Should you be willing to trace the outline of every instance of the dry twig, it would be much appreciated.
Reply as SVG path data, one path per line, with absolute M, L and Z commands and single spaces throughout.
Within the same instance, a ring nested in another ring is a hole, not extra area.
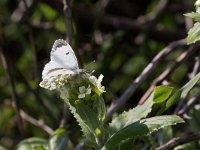
M 0 47 L 0 57 L 4 68 L 7 74 L 7 77 L 10 84 L 11 95 L 13 103 L 13 106 L 16 112 L 17 122 L 18 128 L 22 137 L 24 134 L 23 124 L 22 119 L 19 112 L 20 110 L 20 104 L 18 99 L 17 98 L 17 94 L 15 88 L 15 83 L 12 77 L 11 69 L 9 64 L 8 63 L 6 56 L 4 54 L 2 49 Z
M 49 134 L 51 134 L 54 130 L 47 125 L 45 123 L 43 120 L 37 120 L 31 116 L 27 114 L 27 113 L 22 110 L 20 110 L 20 114 L 23 119 L 38 127 L 42 129 Z
M 173 64 L 168 67 L 154 80 L 149 88 L 142 97 L 139 101 L 139 104 L 145 103 L 144 102 L 150 95 L 154 89 L 156 85 L 160 83 L 166 79 L 177 67 L 181 64 L 199 48 L 195 47 L 191 47 L 186 51 L 185 51 L 179 55 L 179 56 L 175 61 Z
M 170 141 L 163 145 L 155 149 L 156 150 L 171 150 L 177 146 L 187 143 L 194 141 L 200 140 L 200 133 L 190 133 L 188 134 L 187 134 L 181 137 L 177 137 L 170 140 Z
M 186 40 L 184 39 L 177 41 L 171 43 L 158 53 L 153 59 L 146 67 L 143 71 L 133 82 L 122 95 L 120 98 L 115 101 L 113 101 L 111 105 L 108 109 L 106 117 L 106 121 L 108 121 L 111 117 L 113 113 L 117 111 L 120 107 L 122 107 L 125 103 L 134 93 L 138 87 L 149 75 L 155 68 L 161 60 L 171 52 L 178 47 L 184 46 L 186 44 Z

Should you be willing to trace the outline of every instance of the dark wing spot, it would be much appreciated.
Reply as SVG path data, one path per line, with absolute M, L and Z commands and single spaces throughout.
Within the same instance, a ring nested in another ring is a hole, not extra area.
M 65 54 L 68 55 L 70 53 L 68 52 Z

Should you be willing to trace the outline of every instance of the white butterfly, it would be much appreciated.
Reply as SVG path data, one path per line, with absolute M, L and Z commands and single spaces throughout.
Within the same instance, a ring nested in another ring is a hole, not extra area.
M 55 83 L 52 83 L 52 81 L 55 81 L 54 78 L 60 75 L 71 75 L 80 71 L 82 69 L 79 69 L 78 62 L 74 52 L 69 44 L 65 41 L 61 39 L 59 39 L 54 42 L 53 47 L 51 51 L 50 62 L 46 64 L 44 68 L 42 73 L 42 77 L 43 81 L 40 84 L 40 86 L 48 89 L 55 89 L 56 87 Z M 60 83 L 60 79 L 58 82 Z

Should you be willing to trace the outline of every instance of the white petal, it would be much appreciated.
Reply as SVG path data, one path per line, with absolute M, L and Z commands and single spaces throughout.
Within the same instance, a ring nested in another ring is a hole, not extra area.
M 86 94 L 91 94 L 91 88 L 88 88 Z
M 81 98 L 85 98 L 85 94 L 80 94 L 79 93 L 78 98 L 83 99 Z
M 104 76 L 101 74 L 98 78 L 98 82 L 101 83 Z
M 85 86 L 81 86 L 80 88 L 79 86 L 79 92 L 81 93 L 85 93 L 86 89 Z

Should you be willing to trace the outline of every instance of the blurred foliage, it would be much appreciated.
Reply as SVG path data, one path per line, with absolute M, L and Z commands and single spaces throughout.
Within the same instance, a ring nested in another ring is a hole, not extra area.
M 49 139 L 50 135 L 39 126 L 33 125 L 27 117 L 23 117 L 23 134 L 18 128 L 18 120 L 16 116 L 16 112 L 14 106 L 12 86 L 16 94 L 16 98 L 20 107 L 24 112 L 38 121 L 42 121 L 54 130 L 60 127 L 64 114 L 66 121 L 63 127 L 67 129 L 71 143 L 75 146 L 82 141 L 82 134 L 74 118 L 68 113 L 65 114 L 65 107 L 57 92 L 42 89 L 37 85 L 41 80 L 41 73 L 44 66 L 49 60 L 50 51 L 55 40 L 61 38 L 65 39 L 67 33 L 65 16 L 63 12 L 63 7 L 62 0 L 15 0 L 11 1 L 7 0 L 0 0 L 0 50 L 1 54 L 0 71 L 0 145 L 8 149 L 16 149 L 16 145 L 23 139 L 31 137 L 39 137 Z M 72 1 L 72 16 L 73 36 L 71 45 L 76 53 L 81 64 L 90 70 L 95 70 L 94 74 L 98 76 L 101 72 L 105 77 L 103 83 L 106 87 L 107 92 L 104 96 L 108 108 L 112 99 L 119 97 L 157 53 L 161 51 L 169 43 L 186 37 L 187 33 L 186 26 L 191 25 L 191 19 L 188 23 L 183 15 L 181 15 L 194 10 L 194 1 L 181 1 L 179 0 L 169 1 L 167 5 L 154 21 L 145 23 L 145 17 L 155 15 L 154 12 L 158 6 L 159 0 L 121 0 L 109 1 L 104 5 L 101 4 L 102 1 L 92 0 L 83 0 L 79 1 Z M 120 111 L 126 110 L 135 106 L 146 91 L 154 79 L 160 75 L 166 68 L 173 64 L 178 56 L 188 49 L 180 47 L 175 50 L 158 64 L 156 68 L 141 85 L 127 103 L 122 107 Z M 194 57 L 199 57 L 200 52 L 196 51 L 186 60 L 176 67 L 168 77 L 164 79 L 169 86 L 180 87 L 186 83 L 189 79 L 189 75 L 193 70 L 195 62 Z M 184 131 L 195 131 L 200 129 L 199 112 L 199 100 L 195 107 L 186 113 L 192 118 L 184 127 L 182 126 L 173 133 L 173 135 L 179 135 Z M 135 146 L 139 149 L 143 146 L 149 148 L 143 145 L 145 139 L 140 139 L 136 141 L 127 141 L 130 143 L 139 143 Z M 171 128 L 170 131 L 161 131 L 166 136 L 161 143 L 165 142 L 171 138 Z M 189 99 L 187 96 L 180 105 L 178 102 L 177 106 L 183 107 Z M 176 105 L 166 112 L 166 114 L 172 114 L 176 109 Z M 2 58 L 3 54 L 5 56 L 9 71 L 5 69 L 5 63 Z M 196 91 L 190 97 L 194 96 L 199 90 L 198 85 Z M 123 24 L 116 22 L 121 20 Z M 161 135 L 155 134 L 155 138 Z M 195 145 L 190 144 L 187 148 Z M 13 80 L 14 86 L 10 84 Z M 130 24 L 127 20 L 132 21 Z M 11 77 L 12 81 L 10 81 L 9 76 Z M 129 26 L 132 22 L 133 26 Z

